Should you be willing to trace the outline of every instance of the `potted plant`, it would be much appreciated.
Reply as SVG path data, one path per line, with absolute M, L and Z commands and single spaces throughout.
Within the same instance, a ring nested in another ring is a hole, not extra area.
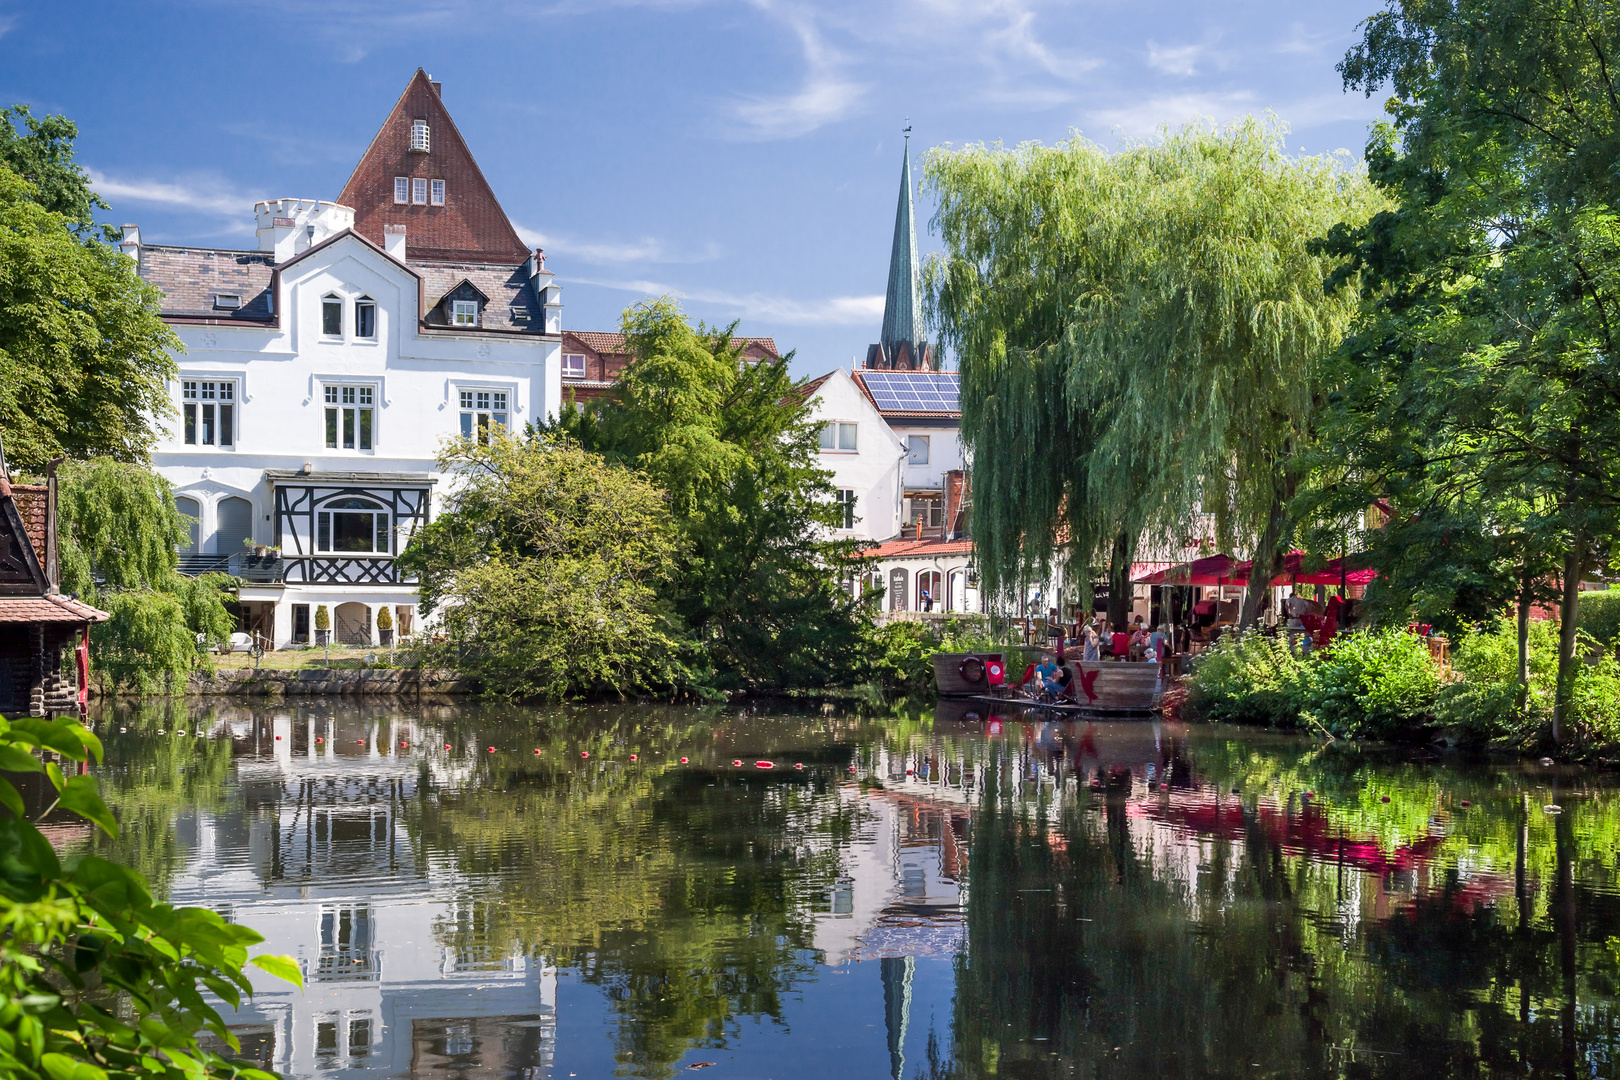
M 388 646 L 392 644 L 393 630 L 393 619 L 390 606 L 384 605 L 379 607 L 377 617 L 377 628 L 379 636 L 379 645 Z
M 330 627 L 330 617 L 327 605 L 322 604 L 317 606 L 315 613 L 316 645 L 327 646 Z

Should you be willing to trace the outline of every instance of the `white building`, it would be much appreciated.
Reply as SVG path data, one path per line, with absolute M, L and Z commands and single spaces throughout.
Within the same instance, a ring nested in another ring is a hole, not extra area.
M 158 471 L 175 485 L 180 509 L 194 520 L 182 570 L 226 569 L 245 581 L 239 596 L 246 626 L 278 645 L 313 640 L 317 607 L 327 606 L 337 641 L 376 642 L 378 609 L 388 606 L 398 633 L 413 629 L 418 594 L 394 559 L 443 498 L 433 460 L 445 440 L 545 418 L 560 400 L 561 297 L 540 251 L 524 248 L 443 105 L 439 86 L 418 70 L 335 202 L 288 198 L 257 204 L 257 249 L 235 250 L 144 243 L 136 226 L 125 226 L 122 248 L 164 295 L 162 315 L 184 343 L 172 392 L 178 419 L 153 456 Z
M 876 542 L 865 554 L 877 561 L 865 583 L 883 589 L 887 611 L 982 612 L 985 606 L 972 565 L 972 543 L 967 537 L 969 500 L 960 430 L 958 373 L 938 370 L 938 357 L 920 333 L 923 329 L 908 149 L 903 164 L 881 339 L 870 346 L 864 364 L 850 372 L 839 369 L 808 383 L 805 390 L 823 427 L 821 465 L 831 472 L 845 510 L 845 529 L 838 534 Z

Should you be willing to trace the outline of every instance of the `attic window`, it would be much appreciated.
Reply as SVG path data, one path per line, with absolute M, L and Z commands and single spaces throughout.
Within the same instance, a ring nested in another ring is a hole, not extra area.
M 452 326 L 474 327 L 478 326 L 478 303 L 474 300 L 454 300 L 452 304 Z
M 240 294 L 226 294 L 222 293 L 214 296 L 214 308 L 225 310 L 236 310 L 242 308 L 242 300 Z
M 430 152 L 430 132 L 428 123 L 423 119 L 413 120 L 411 132 L 410 150 L 413 152 L 426 153 Z

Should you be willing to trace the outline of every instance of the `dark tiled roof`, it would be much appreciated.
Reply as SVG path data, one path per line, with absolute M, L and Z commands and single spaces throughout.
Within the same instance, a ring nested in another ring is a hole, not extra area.
M 430 325 L 447 330 L 453 329 L 438 308 L 445 296 L 464 282 L 470 284 L 487 298 L 481 322 L 481 329 L 544 333 L 544 310 L 522 266 L 464 262 L 418 262 L 412 259 L 409 264 L 423 279 L 426 313 Z M 514 319 L 514 309 L 528 314 L 527 321 Z
M 618 333 L 568 330 L 564 334 L 565 351 L 568 344 L 567 338 L 572 338 L 579 344 L 599 354 L 629 356 L 624 334 Z M 762 352 L 772 358 L 779 358 L 780 354 L 773 337 L 742 337 L 730 339 L 732 346 L 743 348 L 757 354 Z
M 17 623 L 76 623 L 105 621 L 110 617 L 107 613 L 69 597 L 56 596 L 39 598 L 10 598 L 0 597 L 0 624 Z
M 199 317 L 242 322 L 265 322 L 271 318 L 270 287 L 274 270 L 274 254 L 266 252 L 142 244 L 139 262 L 139 277 L 163 291 L 162 314 L 169 316 Z M 221 295 L 238 295 L 242 306 L 234 310 L 217 306 L 216 298 Z
M 11 484 L 11 492 L 37 558 L 44 567 L 46 560 L 46 541 L 48 489 L 45 485 L 33 485 Z

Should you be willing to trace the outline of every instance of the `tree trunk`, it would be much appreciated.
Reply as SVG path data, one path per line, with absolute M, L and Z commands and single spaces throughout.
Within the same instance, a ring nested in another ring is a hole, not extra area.
M 1517 610 L 1517 679 L 1519 684 L 1518 697 L 1518 710 L 1522 714 L 1527 702 L 1529 678 L 1529 621 L 1533 581 L 1528 560 L 1521 571 L 1521 587 Z
M 1130 571 L 1134 545 L 1129 534 L 1123 531 L 1116 535 L 1110 556 L 1109 575 L 1109 595 L 1107 611 L 1107 619 L 1111 628 L 1121 628 L 1125 626 L 1131 609 L 1131 592 Z
M 1245 630 L 1251 628 L 1259 617 L 1262 601 L 1271 582 L 1281 570 L 1285 553 L 1281 550 L 1283 540 L 1291 523 L 1288 506 L 1297 486 L 1297 476 L 1290 470 L 1280 467 L 1274 480 L 1273 499 L 1265 527 L 1254 552 L 1249 579 L 1240 614 L 1239 628 Z
M 1552 726 L 1552 739 L 1555 744 L 1561 743 L 1578 662 L 1575 652 L 1578 612 L 1579 586 L 1584 568 L 1585 538 L 1583 531 L 1577 530 L 1566 550 L 1560 609 L 1560 636 L 1557 684 Z

